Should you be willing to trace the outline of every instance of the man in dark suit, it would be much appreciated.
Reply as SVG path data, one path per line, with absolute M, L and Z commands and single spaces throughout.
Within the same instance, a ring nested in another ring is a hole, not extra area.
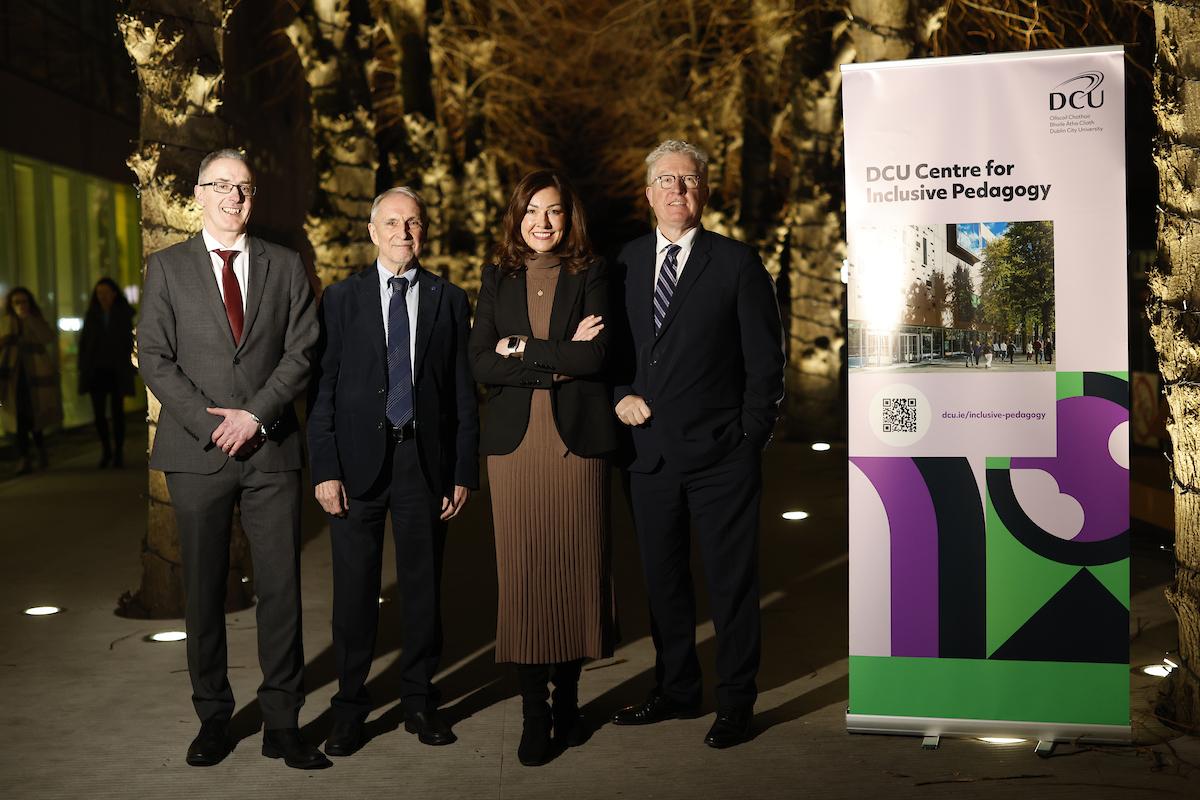
M 748 246 L 699 227 L 707 196 L 707 154 L 689 143 L 669 139 L 647 156 L 647 198 L 658 222 L 655 232 L 626 244 L 616 262 L 624 281 L 625 339 L 614 392 L 616 415 L 631 431 L 635 458 L 629 467 L 631 497 L 651 611 L 656 658 L 656 686 L 647 701 L 616 713 L 615 724 L 638 725 L 697 715 L 701 701 L 701 675 L 695 647 L 695 603 L 689 565 L 689 520 L 703 558 L 717 640 L 717 717 L 704 742 L 720 749 L 749 739 L 760 656 L 758 538 L 762 451 L 770 439 L 784 391 L 782 331 L 773 284 L 758 255 Z
M 162 406 L 149 467 L 164 471 L 178 525 L 186 598 L 187 655 L 195 709 L 203 724 L 187 753 L 188 764 L 205 767 L 221 761 L 228 752 L 227 725 L 236 704 L 228 681 L 224 611 L 232 513 L 238 505 L 254 563 L 259 657 L 264 679 L 257 693 L 265 725 L 262 754 L 301 769 L 329 766 L 326 758 L 298 735 L 298 711 L 304 701 L 299 559 L 300 549 L 301 435 L 292 402 L 307 386 L 318 329 L 312 290 L 298 253 L 245 234 L 255 194 L 251 170 L 239 150 L 220 150 L 203 158 L 194 195 L 204 212 L 202 233 L 150 256 L 147 263 L 138 337 L 140 371 Z
M 416 191 L 398 186 L 375 198 L 368 230 L 379 252 L 376 263 L 325 290 L 320 306 L 323 343 L 308 430 L 312 475 L 317 499 L 331 518 L 334 587 L 333 640 L 340 688 L 332 700 L 334 726 L 324 748 L 330 756 L 349 756 L 365 743 L 364 722 L 372 707 L 366 684 L 375 647 L 385 518 L 391 512 L 399 589 L 402 596 L 404 643 L 400 658 L 402 706 L 407 730 L 428 746 L 450 744 L 456 739 L 438 710 L 433 680 L 441 653 L 440 580 L 447 521 L 459 512 L 478 483 L 478 419 L 475 391 L 467 360 L 469 305 L 464 291 L 418 265 L 428 220 L 425 205 Z

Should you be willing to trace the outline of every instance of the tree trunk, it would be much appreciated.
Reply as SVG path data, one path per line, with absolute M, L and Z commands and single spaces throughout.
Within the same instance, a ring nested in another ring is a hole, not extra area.
M 371 29 L 357 14 L 361 4 L 346 0 L 331 0 L 303 5 L 286 31 L 299 57 L 311 94 L 312 155 L 316 176 L 316 190 L 304 227 L 314 253 L 315 271 L 322 287 L 345 277 L 374 260 L 374 249 L 365 229 L 376 190 L 378 159 L 366 72 L 367 55 L 359 41 L 369 41 Z
M 221 100 L 223 27 L 233 6 L 229 0 L 131 0 L 116 20 L 138 74 L 141 104 L 140 143 L 127 162 L 137 179 L 141 202 L 143 247 L 146 255 L 192 236 L 200 227 L 200 213 L 192 198 L 198 154 L 227 145 L 229 128 L 219 115 Z M 148 487 L 148 525 L 141 558 L 143 569 L 140 588 L 119 598 L 119 612 L 136 617 L 179 617 L 183 615 L 184 598 L 178 533 L 164 474 L 150 469 Z M 248 607 L 252 597 L 252 571 L 248 545 L 235 518 L 226 606 L 230 610 Z M 152 449 L 161 406 L 148 390 L 149 445 Z
M 1165 593 L 1178 618 L 1179 646 L 1176 668 L 1164 683 L 1158 710 L 1165 721 L 1194 732 L 1200 724 L 1200 384 L 1200 323 L 1195 316 L 1200 308 L 1200 2 L 1154 2 L 1157 49 L 1155 80 L 1155 110 L 1159 133 L 1155 159 L 1159 174 L 1158 267 L 1150 276 L 1151 299 L 1148 311 L 1170 414 L 1167 427 L 1173 446 L 1172 475 L 1175 497 L 1175 580 Z

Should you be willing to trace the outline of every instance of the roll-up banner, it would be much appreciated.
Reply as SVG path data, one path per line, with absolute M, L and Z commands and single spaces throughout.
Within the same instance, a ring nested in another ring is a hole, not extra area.
M 848 262 L 850 677 L 848 730 L 933 735 L 1016 735 L 1047 740 L 1129 740 L 1129 586 L 1128 403 L 1123 50 L 1103 48 L 917 60 L 843 66 Z

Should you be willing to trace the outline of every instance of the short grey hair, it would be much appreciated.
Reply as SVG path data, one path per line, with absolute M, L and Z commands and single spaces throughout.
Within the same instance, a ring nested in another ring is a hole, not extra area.
M 203 183 L 205 173 L 210 165 L 215 161 L 221 159 L 230 159 L 239 161 L 246 165 L 247 169 L 253 174 L 253 170 L 247 158 L 245 153 L 241 150 L 233 148 L 224 148 L 209 153 L 201 160 L 197 175 L 197 184 Z
M 702 179 L 707 180 L 709 156 L 703 149 L 686 141 L 670 139 L 662 142 L 645 157 L 646 171 L 646 185 L 650 185 L 654 177 L 653 172 L 654 166 L 660 159 L 669 154 L 676 153 L 683 154 L 691 157 L 697 165 Z
M 416 190 L 408 186 L 397 186 L 389 189 L 378 195 L 373 202 L 369 222 L 374 223 L 380 205 L 387 197 L 398 195 L 406 196 L 414 201 L 418 206 L 422 225 L 428 225 L 428 215 L 426 203 Z

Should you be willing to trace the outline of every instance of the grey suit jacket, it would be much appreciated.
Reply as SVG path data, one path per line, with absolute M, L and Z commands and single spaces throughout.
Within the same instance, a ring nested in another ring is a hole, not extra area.
M 306 388 L 319 332 L 312 289 L 297 252 L 250 236 L 246 240 L 249 258 L 243 338 L 235 345 L 204 239 L 200 235 L 149 256 L 137 334 L 140 371 L 145 382 L 163 406 L 149 464 L 151 468 L 171 472 L 210 474 L 222 468 L 228 456 L 213 444 L 210 436 L 223 419 L 205 411 L 206 407 L 242 408 L 258 416 L 270 430 L 266 443 L 248 457 L 252 465 L 266 473 L 302 468 L 301 436 L 292 401 Z

